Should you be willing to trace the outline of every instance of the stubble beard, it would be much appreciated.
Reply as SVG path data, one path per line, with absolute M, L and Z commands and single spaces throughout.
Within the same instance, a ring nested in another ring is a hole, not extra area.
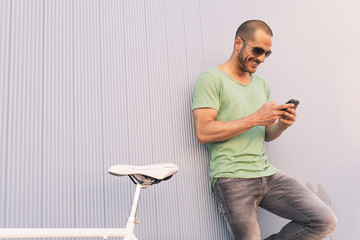
M 243 58 L 243 49 L 241 49 L 237 57 L 238 61 L 238 66 L 241 71 L 246 72 L 250 74 L 252 74 L 256 71 L 250 71 L 246 65 L 246 60 L 247 59 Z

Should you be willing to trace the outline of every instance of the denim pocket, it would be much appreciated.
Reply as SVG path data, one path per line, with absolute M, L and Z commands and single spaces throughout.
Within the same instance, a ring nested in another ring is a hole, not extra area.
M 227 183 L 235 180 L 233 179 L 235 178 L 218 178 L 216 181 L 216 183 L 220 184 L 223 183 Z
M 219 186 L 217 186 L 217 184 L 221 184 L 221 179 L 223 178 L 218 178 L 214 188 L 214 196 L 217 203 L 218 209 L 222 216 L 224 216 L 225 212 L 225 206 L 224 200 L 222 195 L 221 190 Z

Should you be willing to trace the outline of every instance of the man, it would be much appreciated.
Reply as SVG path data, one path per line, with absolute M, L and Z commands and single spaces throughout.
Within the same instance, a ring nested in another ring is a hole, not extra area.
M 257 220 L 257 207 L 259 206 L 277 215 L 293 221 L 283 227 L 280 232 L 266 239 L 294 239 L 310 240 L 323 239 L 337 227 L 337 219 L 331 209 L 314 194 L 297 181 L 277 169 L 269 163 L 264 153 L 264 141 L 271 141 L 280 136 L 282 132 L 292 125 L 296 119 L 296 107 L 292 104 L 282 104 L 278 105 L 270 101 L 269 87 L 265 80 L 254 74 L 261 63 L 271 54 L 272 39 L 273 33 L 267 24 L 259 20 L 250 20 L 242 24 L 237 30 L 234 45 L 233 53 L 228 61 L 210 69 L 200 75 L 194 88 L 193 107 L 193 115 L 197 137 L 200 143 L 207 144 L 211 159 L 210 166 L 211 185 L 221 213 L 225 219 L 232 239 L 249 240 L 260 240 L 260 231 Z

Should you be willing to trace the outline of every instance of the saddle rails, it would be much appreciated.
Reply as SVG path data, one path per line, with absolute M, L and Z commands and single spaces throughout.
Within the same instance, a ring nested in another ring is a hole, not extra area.
M 136 187 L 130 214 L 125 228 L 0 228 L 0 239 L 5 238 L 9 239 L 20 238 L 75 238 L 98 237 L 105 239 L 109 237 L 123 237 L 124 240 L 138 240 L 133 233 L 135 224 L 140 222 L 136 217 L 141 190 L 159 182 L 170 179 L 179 169 L 175 164 L 169 163 L 158 164 L 142 166 L 124 165 L 115 165 L 109 168 L 108 172 L 113 175 L 118 176 L 129 176 L 132 181 L 136 184 Z

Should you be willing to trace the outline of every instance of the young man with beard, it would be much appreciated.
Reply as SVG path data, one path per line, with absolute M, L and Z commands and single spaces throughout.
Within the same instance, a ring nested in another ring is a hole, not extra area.
M 266 239 L 293 239 L 310 240 L 323 239 L 337 227 L 337 219 L 332 210 L 313 193 L 293 178 L 280 171 L 269 163 L 264 152 L 264 141 L 272 141 L 281 135 L 283 131 L 292 125 L 296 119 L 296 107 L 292 104 L 277 104 L 270 101 L 269 87 L 266 81 L 254 73 L 259 65 L 271 54 L 272 38 L 273 34 L 269 26 L 261 20 L 250 20 L 242 24 L 237 30 L 234 45 L 233 53 L 228 61 L 210 69 L 200 75 L 195 86 L 192 106 L 196 132 L 199 142 L 207 145 L 211 158 L 210 167 L 211 185 L 221 213 L 225 219 L 232 239 L 247 240 L 260 240 L 260 231 L 257 220 L 257 210 L 259 206 L 277 215 L 292 221 L 283 227 L 279 233 L 274 234 Z

